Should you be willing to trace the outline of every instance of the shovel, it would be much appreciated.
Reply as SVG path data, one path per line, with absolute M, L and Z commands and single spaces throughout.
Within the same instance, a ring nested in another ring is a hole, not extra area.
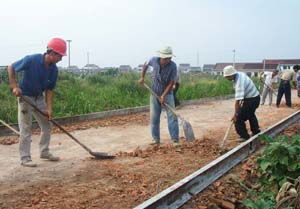
M 188 121 L 184 120 L 184 118 L 177 114 L 173 107 L 168 104 L 169 103 L 164 103 L 165 106 L 170 110 L 172 114 L 176 116 L 181 120 L 181 124 L 183 128 L 185 136 L 187 141 L 193 141 L 195 138 L 193 130 L 191 125 Z M 144 85 L 150 92 L 153 95 L 158 99 L 160 99 L 154 91 L 145 83 L 144 84 Z
M 235 122 L 231 122 L 230 126 L 227 128 L 225 135 L 219 147 L 222 148 L 223 148 L 224 145 L 227 139 L 231 129 L 234 123 Z
M 261 78 L 260 77 L 260 81 L 267 87 L 271 90 L 273 94 L 277 97 L 277 93 L 275 93 L 274 89 L 265 83 L 265 81 Z
M 98 152 L 94 152 L 85 145 L 83 144 L 76 138 L 61 126 L 54 120 L 52 118 L 50 121 L 61 130 L 66 134 L 78 144 L 82 147 L 93 156 L 97 159 L 111 159 L 115 157 L 115 156 L 107 154 L 108 153 Z M 21 95 L 21 99 L 31 106 L 32 107 L 38 112 L 42 115 L 46 117 L 48 117 L 47 114 L 46 114 L 33 104 L 27 99 L 22 96 Z

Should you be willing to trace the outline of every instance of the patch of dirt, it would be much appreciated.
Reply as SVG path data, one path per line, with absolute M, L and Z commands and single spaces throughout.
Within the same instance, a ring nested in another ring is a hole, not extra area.
M 217 145 L 213 146 L 211 139 L 207 138 L 206 139 L 182 144 L 178 147 L 174 147 L 170 144 L 149 147 L 143 150 L 138 148 L 132 152 L 119 152 L 116 160 L 110 161 L 99 161 L 90 159 L 86 161 L 86 166 L 69 177 L 53 182 L 51 181 L 29 186 L 30 189 L 20 189 L 12 193 L 2 195 L 1 199 L 5 201 L 0 204 L 1 208 L 17 208 L 21 207 L 40 208 L 46 207 L 49 208 L 100 208 L 131 208 L 151 197 L 209 162 L 219 155 L 220 151 Z
M 67 131 L 82 130 L 90 129 L 92 127 L 96 128 L 101 127 L 119 126 L 123 126 L 127 124 L 135 125 L 136 124 L 141 125 L 145 125 L 149 124 L 149 114 L 148 112 L 146 113 L 140 113 L 132 114 L 124 116 L 114 116 L 109 118 L 94 120 L 75 123 L 65 125 L 64 127 Z M 55 133 L 61 133 L 60 129 L 56 127 L 53 127 L 52 132 Z
M 0 144 L 3 145 L 10 145 L 15 144 L 19 142 L 19 137 L 17 136 L 6 136 L 4 137 L 0 137 Z

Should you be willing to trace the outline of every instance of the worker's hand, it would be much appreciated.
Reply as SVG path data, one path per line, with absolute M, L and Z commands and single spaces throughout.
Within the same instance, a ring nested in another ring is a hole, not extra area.
M 47 116 L 48 118 L 48 120 L 52 120 L 52 110 L 48 109 L 44 112 Z
M 138 82 L 139 84 L 143 85 L 144 83 L 144 78 L 143 77 L 139 79 Z
M 237 115 L 235 114 L 234 114 L 231 120 L 233 123 L 236 123 L 237 119 Z
M 18 87 L 14 87 L 12 90 L 13 95 L 17 97 L 20 97 L 22 94 L 22 92 L 20 88 Z
M 163 104 L 165 103 L 165 96 L 163 95 L 161 96 L 160 97 L 160 103 Z

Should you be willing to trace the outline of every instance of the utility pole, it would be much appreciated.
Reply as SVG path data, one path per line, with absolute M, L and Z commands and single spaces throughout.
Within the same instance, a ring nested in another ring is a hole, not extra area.
M 197 67 L 199 67 L 199 52 L 197 50 Z
M 236 50 L 234 48 L 233 50 L 233 67 L 235 67 L 235 54 Z
M 68 43 L 68 68 L 70 68 L 70 54 L 71 56 L 70 51 L 70 44 L 72 40 L 66 40 Z
M 89 63 L 89 52 L 87 52 L 87 66 Z

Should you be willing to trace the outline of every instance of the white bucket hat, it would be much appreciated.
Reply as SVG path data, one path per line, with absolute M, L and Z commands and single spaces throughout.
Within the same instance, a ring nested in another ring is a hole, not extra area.
M 228 65 L 230 66 L 226 66 L 223 70 L 223 75 L 224 77 L 231 76 L 237 73 L 236 72 L 236 71 L 232 65 Z
M 168 46 L 166 47 L 165 47 L 161 49 L 158 51 L 160 59 L 161 58 L 168 58 L 175 57 L 175 56 L 172 51 L 172 48 Z

